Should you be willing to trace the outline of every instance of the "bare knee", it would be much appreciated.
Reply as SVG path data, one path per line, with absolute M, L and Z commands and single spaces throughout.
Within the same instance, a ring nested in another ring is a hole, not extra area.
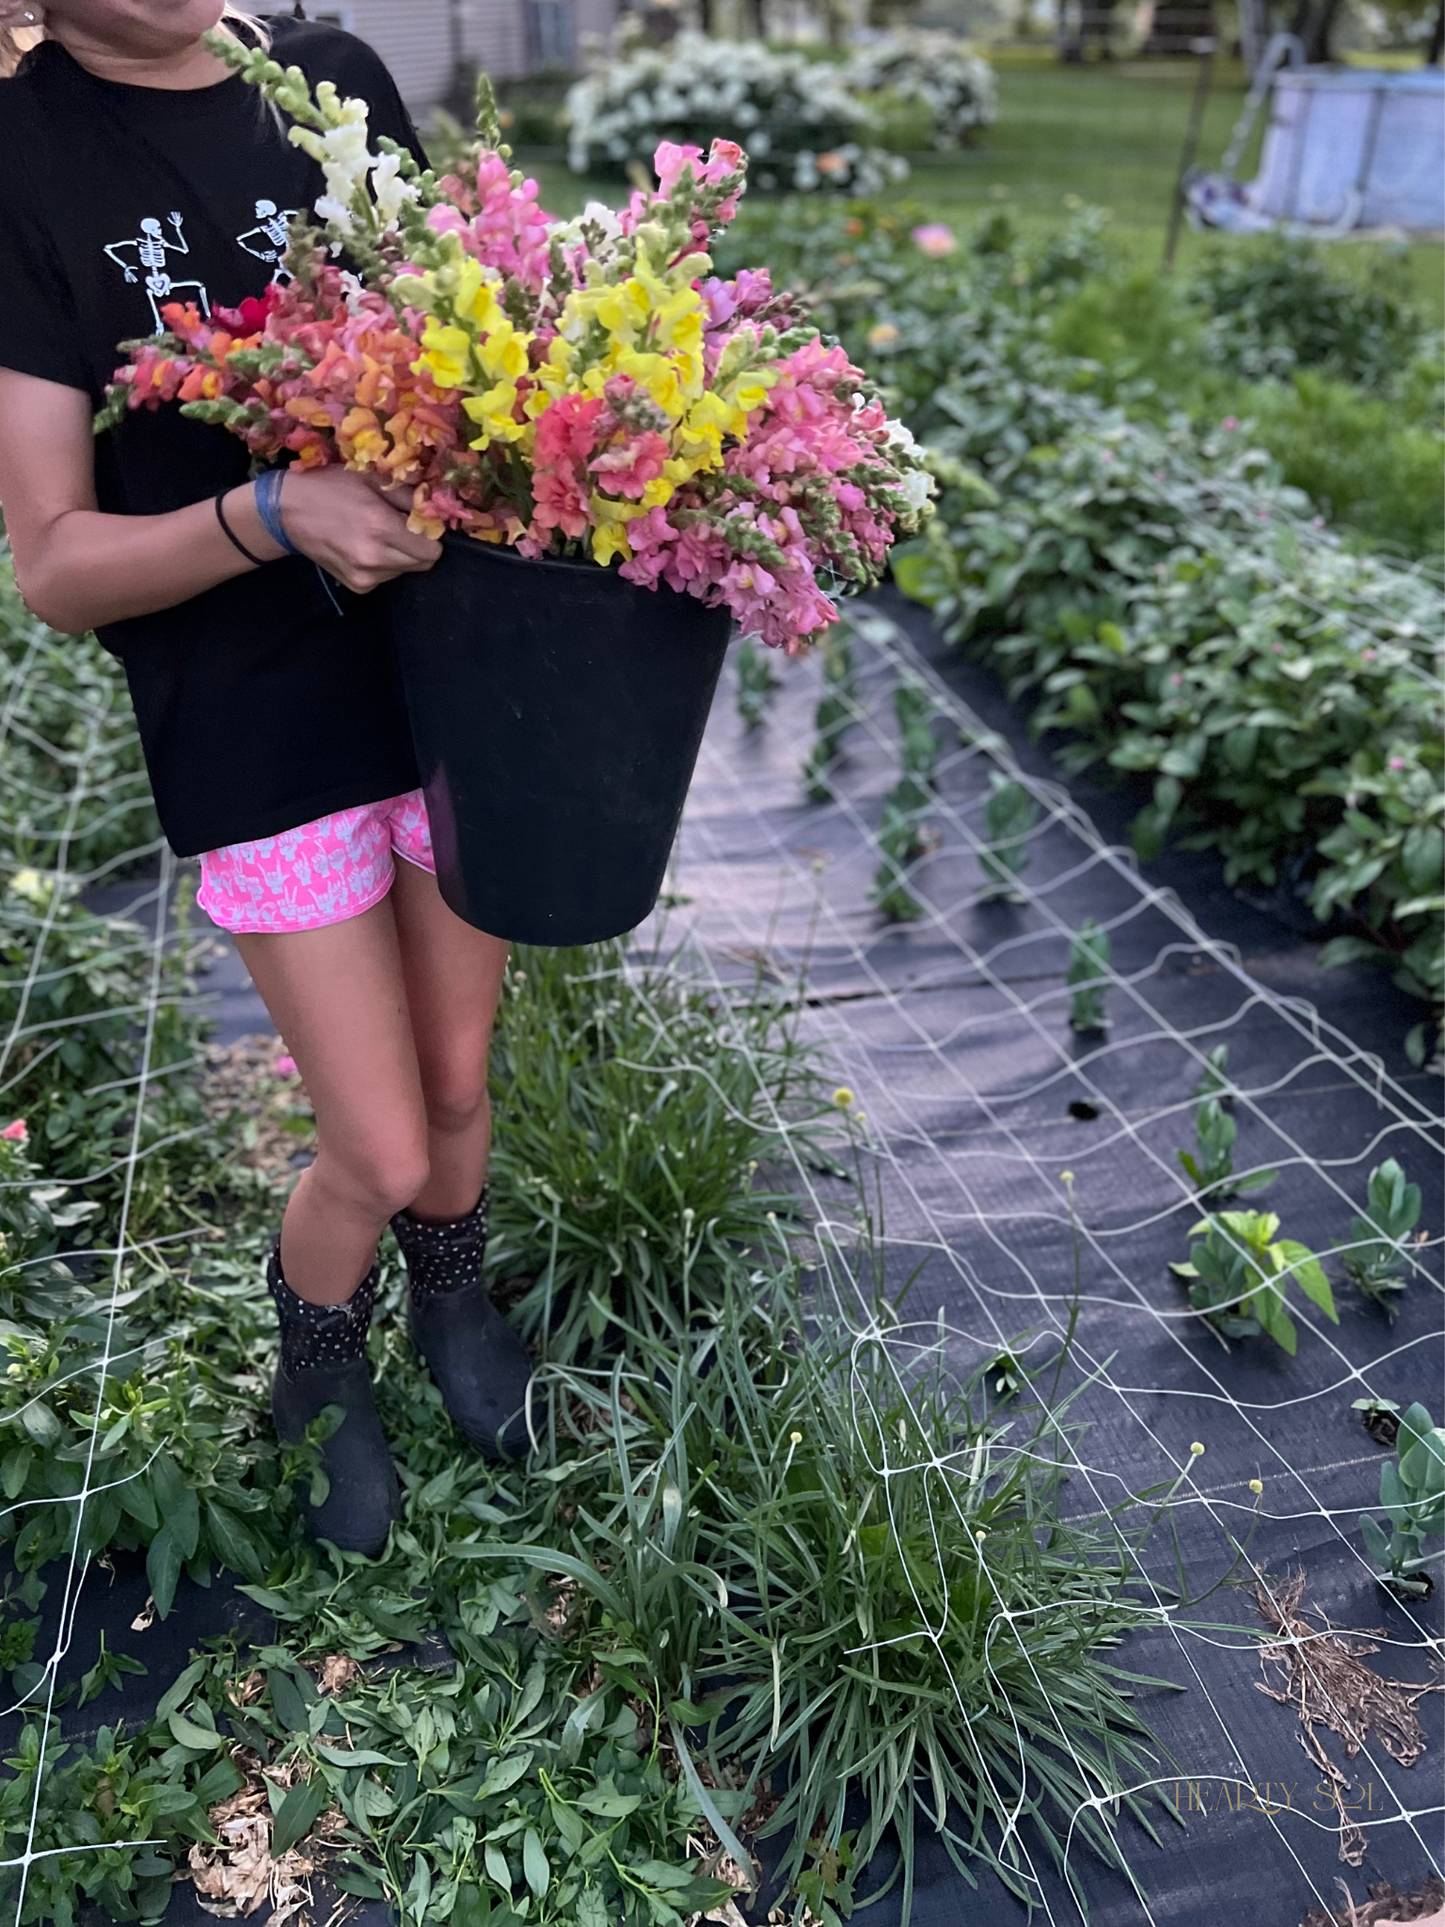
M 484 1056 L 480 1064 L 454 1065 L 423 1071 L 424 1098 L 428 1124 L 431 1129 L 446 1136 L 462 1136 L 475 1128 L 487 1114 L 489 1104 L 487 1082 L 486 1061 Z
M 404 1208 L 425 1188 L 429 1175 L 429 1160 L 424 1136 L 420 1134 L 352 1145 L 340 1154 L 329 1155 L 324 1142 L 319 1151 L 316 1166 L 317 1181 L 352 1210 L 381 1225 Z

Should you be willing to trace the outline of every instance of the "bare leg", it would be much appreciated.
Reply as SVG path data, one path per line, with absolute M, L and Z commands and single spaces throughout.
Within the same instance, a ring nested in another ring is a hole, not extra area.
M 408 990 L 390 897 L 360 916 L 314 931 L 236 937 L 238 949 L 304 1079 L 317 1118 L 318 1154 L 293 1191 L 282 1226 L 282 1266 L 287 1283 L 301 1297 L 319 1304 L 337 1304 L 350 1296 L 372 1263 L 378 1238 L 390 1217 L 424 1192 L 428 1184 L 428 1119 L 408 1008 Z M 458 1210 L 471 1209 L 476 1190 Z
M 486 1177 L 491 1125 L 487 1072 L 490 1037 L 509 949 L 508 943 L 473 929 L 446 907 L 432 874 L 399 858 L 391 895 L 411 1030 L 427 1122 L 428 1176 L 407 1203 L 416 1218 L 441 1221 L 459 1218 L 473 1210 Z

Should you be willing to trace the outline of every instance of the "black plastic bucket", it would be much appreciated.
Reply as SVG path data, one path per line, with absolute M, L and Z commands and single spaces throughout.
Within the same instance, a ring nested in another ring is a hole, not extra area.
M 443 899 L 476 928 L 514 941 L 555 945 L 596 942 L 631 930 L 649 914 L 659 895 L 729 637 L 730 616 L 667 588 L 640 588 L 590 562 L 526 559 L 508 549 L 452 535 L 434 570 L 398 578 L 392 586 L 393 622 Z

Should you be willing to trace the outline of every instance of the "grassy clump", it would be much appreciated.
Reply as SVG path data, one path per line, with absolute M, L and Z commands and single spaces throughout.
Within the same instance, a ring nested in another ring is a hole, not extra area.
M 1119 1853 L 1099 1795 L 1148 1820 L 1122 1788 L 1146 1774 L 1147 1736 L 1129 1700 L 1135 1681 L 1105 1657 L 1139 1620 L 1134 1532 L 1112 1515 L 1066 1523 L 1059 1506 L 1075 1443 L 1061 1411 L 990 1418 L 978 1379 L 960 1388 L 935 1350 L 853 1335 L 830 1314 L 812 1325 L 785 1274 L 730 1300 L 684 1351 L 629 1360 L 608 1378 L 559 1369 L 547 1377 L 557 1428 L 575 1459 L 565 1494 L 576 1515 L 564 1545 L 527 1554 L 586 1592 L 588 1635 L 603 1671 L 648 1666 L 716 1781 L 753 1793 L 769 1782 L 776 1805 L 761 1834 L 784 1836 L 783 1874 L 816 1884 L 826 1861 L 835 1885 L 822 1895 L 846 1917 L 861 1873 L 891 1834 L 902 1849 L 896 1873 L 910 1896 L 917 1831 L 934 1826 L 966 1879 L 983 1863 L 1023 1896 L 1030 1856 L 1041 1850 L 1061 1868 L 1068 1827 L 1109 1860 Z M 999 1826 L 1027 1815 L 1021 1833 Z
M 689 974 L 685 959 L 647 960 L 619 942 L 580 951 L 519 950 L 509 973 L 492 1059 L 498 1133 L 492 1171 L 490 1262 L 496 1275 L 536 1274 L 515 1315 L 525 1331 L 546 1331 L 549 1356 L 566 1356 L 610 1328 L 672 1329 L 674 1296 L 680 1288 L 702 1303 L 719 1294 L 737 1271 L 740 1251 L 767 1236 L 774 1221 L 796 1219 L 801 1202 L 765 1168 L 810 1150 L 831 1113 L 814 1059 L 797 1038 L 797 997 L 759 982 L 728 992 Z

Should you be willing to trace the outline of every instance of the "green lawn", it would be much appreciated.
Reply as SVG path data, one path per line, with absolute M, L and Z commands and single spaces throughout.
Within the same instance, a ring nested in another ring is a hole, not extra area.
M 999 118 L 985 143 L 960 155 L 915 157 L 912 179 L 890 198 L 922 202 L 932 215 L 961 219 L 1005 200 L 1027 221 L 1054 224 L 1067 217 L 1066 196 L 1107 208 L 1119 247 L 1133 260 L 1155 262 L 1162 252 L 1195 73 L 1195 62 L 1163 60 L 1118 62 L 1108 66 L 1065 67 L 1043 53 L 999 57 Z M 625 191 L 615 182 L 590 182 L 569 174 L 559 155 L 518 156 L 540 180 L 545 203 L 558 214 L 576 211 L 587 198 L 621 199 Z M 1208 165 L 1221 156 L 1244 98 L 1244 76 L 1237 64 L 1218 66 L 1204 121 L 1200 158 Z M 1411 250 L 1412 268 L 1422 306 L 1438 321 L 1445 319 L 1442 250 L 1438 244 L 1416 244 Z M 1341 243 L 1339 253 L 1368 273 L 1375 243 Z M 1205 241 L 1186 229 L 1178 257 L 1184 266 Z

